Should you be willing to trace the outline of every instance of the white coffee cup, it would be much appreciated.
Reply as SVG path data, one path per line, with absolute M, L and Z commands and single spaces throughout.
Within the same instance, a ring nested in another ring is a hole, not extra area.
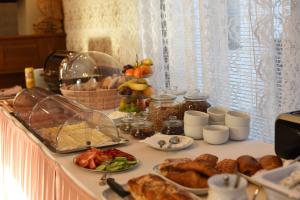
M 215 175 L 209 178 L 208 181 L 209 189 L 208 196 L 207 200 L 230 200 L 234 199 L 239 200 L 247 200 L 248 198 L 246 190 L 247 185 L 247 181 L 245 178 L 241 177 L 238 185 L 235 189 L 234 184 L 235 186 L 237 176 L 233 174 L 218 174 L 220 175 Z M 229 176 L 228 185 L 225 184 L 224 178 L 225 176 Z
M 184 116 L 184 126 L 188 125 L 197 126 L 203 126 L 208 124 L 208 120 L 209 116 L 208 114 L 203 112 L 191 110 L 187 111 L 185 111 Z
M 185 136 L 192 137 L 190 138 L 197 139 L 202 139 L 203 137 L 203 126 L 199 125 L 184 125 L 184 132 Z
M 229 128 L 225 126 L 219 125 L 208 125 L 203 128 L 203 135 L 204 141 L 210 144 L 222 144 L 227 142 L 229 137 Z
M 250 125 L 250 116 L 246 113 L 238 111 L 228 111 L 225 116 L 225 122 L 226 126 L 231 127 L 249 127 Z
M 225 121 L 225 114 L 230 110 L 224 107 L 218 106 L 212 106 L 214 107 L 209 107 L 207 110 L 208 115 L 209 113 L 209 121 L 214 122 L 212 123 L 216 122 L 220 122 Z
M 250 127 L 248 126 L 244 126 L 246 127 L 229 127 L 229 132 L 230 138 L 231 140 L 235 140 L 239 141 L 242 140 L 246 140 L 248 138 L 250 131 Z

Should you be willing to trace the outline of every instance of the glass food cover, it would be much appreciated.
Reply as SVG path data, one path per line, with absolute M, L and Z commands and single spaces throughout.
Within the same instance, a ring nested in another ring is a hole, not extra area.
M 68 99 L 60 95 L 55 94 L 46 96 L 38 101 L 35 101 L 35 105 L 33 106 L 31 112 L 28 108 L 29 116 L 28 122 L 24 121 L 30 130 L 51 150 L 60 153 L 66 153 L 78 151 L 86 149 L 90 147 L 104 147 L 124 143 L 127 141 L 119 137 L 118 131 L 111 119 L 101 112 L 90 109 L 74 101 Z M 27 97 L 26 93 L 20 94 L 20 98 L 24 95 Z
M 15 96 L 13 103 L 14 113 L 16 117 L 17 117 L 21 120 L 26 123 L 29 123 L 29 117 L 31 112 L 33 108 L 37 103 L 43 99 L 48 96 L 54 95 L 55 94 L 51 92 L 40 88 L 35 87 L 35 88 L 28 89 L 24 89 Z
M 95 51 L 88 51 L 90 52 L 79 53 L 75 55 L 70 56 L 61 63 L 60 70 L 60 80 L 62 84 L 60 89 L 63 95 L 67 97 L 78 101 L 85 105 L 95 109 L 103 110 L 104 109 L 110 109 L 114 108 L 118 106 L 120 97 L 118 96 L 117 91 L 118 86 L 125 82 L 125 76 L 122 75 L 121 70 L 121 65 L 111 56 L 107 54 Z

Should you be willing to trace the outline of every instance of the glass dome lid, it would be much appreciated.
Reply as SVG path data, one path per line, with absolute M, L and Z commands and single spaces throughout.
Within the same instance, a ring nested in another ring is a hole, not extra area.
M 113 121 L 102 112 L 89 109 L 82 105 L 74 101 L 71 101 L 60 95 L 53 95 L 45 98 L 34 106 L 29 118 L 29 126 L 48 147 L 52 151 L 60 153 L 68 153 L 90 148 L 91 147 L 104 147 L 124 143 L 125 141 L 120 137 L 117 129 Z
M 96 77 L 104 78 L 108 76 L 117 75 L 121 75 L 121 67 L 120 63 L 111 56 L 107 54 L 95 51 L 88 51 L 88 52 L 69 54 L 68 58 L 64 59 L 61 64 L 60 69 L 60 80 L 66 80 L 75 79 L 75 80 L 87 78 Z

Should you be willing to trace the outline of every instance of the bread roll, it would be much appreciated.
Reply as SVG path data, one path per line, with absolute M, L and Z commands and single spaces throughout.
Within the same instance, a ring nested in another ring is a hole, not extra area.
M 263 169 L 269 170 L 280 167 L 283 165 L 282 161 L 278 156 L 272 155 L 266 155 L 262 157 L 259 160 L 259 162 Z
M 237 160 L 238 164 L 238 168 L 240 172 L 248 176 L 250 176 L 254 175 L 257 171 L 261 169 L 261 167 L 259 163 L 256 159 L 251 156 L 247 155 L 242 155 L 244 156 L 240 156 Z
M 230 159 L 225 159 L 221 161 L 217 164 L 216 169 L 222 173 L 236 173 L 238 170 L 238 162 L 236 160 Z

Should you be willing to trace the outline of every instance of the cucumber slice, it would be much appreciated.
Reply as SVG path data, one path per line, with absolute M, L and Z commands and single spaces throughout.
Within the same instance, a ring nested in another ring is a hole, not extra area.
M 127 161 L 127 158 L 125 157 L 115 157 L 114 160 L 117 161 Z
M 133 165 L 137 164 L 137 160 L 132 160 L 134 161 L 127 161 L 127 164 Z
M 96 167 L 96 170 L 100 171 L 104 171 L 106 167 L 106 165 L 98 165 L 100 166 Z

